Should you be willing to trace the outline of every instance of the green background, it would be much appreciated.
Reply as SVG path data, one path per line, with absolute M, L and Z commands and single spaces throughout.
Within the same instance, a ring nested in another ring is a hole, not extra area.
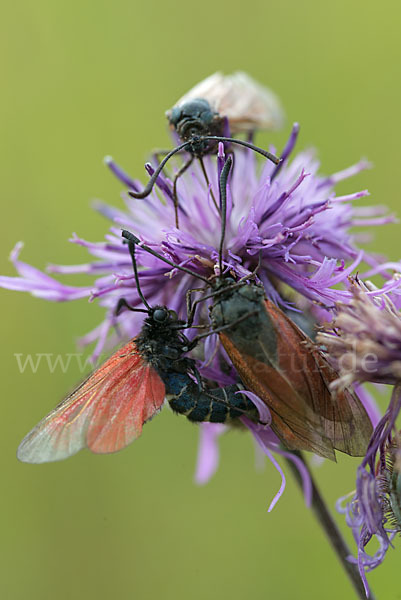
M 271 140 L 281 148 L 293 120 L 301 122 L 300 147 L 316 145 L 325 174 L 341 169 L 366 156 L 376 167 L 341 186 L 340 192 L 370 188 L 373 203 L 386 203 L 397 212 L 400 193 L 400 114 L 401 80 L 400 3 L 396 0 L 377 3 L 357 1 L 215 2 L 106 2 L 23 0 L 3 7 L 0 29 L 2 83 L 0 96 L 2 189 L 1 274 L 14 275 L 7 256 L 17 240 L 26 241 L 22 259 L 42 268 L 49 261 L 63 264 L 85 262 L 85 250 L 65 242 L 73 231 L 90 240 L 101 240 L 108 224 L 90 210 L 90 199 L 99 198 L 120 207 L 120 187 L 101 162 L 108 153 L 139 177 L 149 149 L 169 144 L 164 113 L 183 92 L 214 71 L 244 70 L 279 93 L 289 118 L 284 132 L 258 138 L 262 145 Z M 81 378 L 78 369 L 18 373 L 14 353 L 74 353 L 76 338 L 98 323 L 103 311 L 85 301 L 59 305 L 2 290 L 2 458 L 0 593 L 3 599 L 185 599 L 321 599 L 353 598 L 353 592 L 290 477 L 285 494 L 271 514 L 265 511 L 279 484 L 278 474 L 269 463 L 262 472 L 255 471 L 253 446 L 249 436 L 231 432 L 221 441 L 222 459 L 219 472 L 207 486 L 199 488 L 192 483 L 197 446 L 197 429 L 166 410 L 146 428 L 142 439 L 118 455 L 100 457 L 84 452 L 65 462 L 36 467 L 17 463 L 14 452 L 23 435 Z M 357 460 L 341 457 L 338 465 L 324 464 L 315 472 L 330 504 L 353 488 Z M 401 599 L 399 580 L 400 544 L 397 539 L 384 564 L 368 578 L 379 598 Z M 391 225 L 377 232 L 375 248 L 399 259 L 400 226 Z

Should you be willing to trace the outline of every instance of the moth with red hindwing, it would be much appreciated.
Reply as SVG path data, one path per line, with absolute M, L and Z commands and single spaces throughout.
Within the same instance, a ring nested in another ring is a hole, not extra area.
M 234 419 L 244 414 L 251 414 L 254 420 L 258 420 L 257 410 L 248 398 L 238 392 L 238 387 L 234 385 L 208 390 L 199 375 L 194 360 L 184 355 L 197 344 L 197 339 L 190 341 L 183 333 L 191 324 L 178 319 L 176 314 L 165 306 L 150 307 L 141 291 L 135 257 L 135 244 L 129 241 L 129 247 L 132 259 L 138 293 L 146 309 L 131 308 L 123 298 L 118 302 L 117 313 L 124 307 L 136 311 L 147 313 L 140 334 L 117 351 L 96 370 L 70 395 L 65 399 L 22 440 L 17 453 L 19 460 L 30 463 L 41 463 L 61 460 L 73 455 L 83 448 L 88 448 L 95 453 L 112 453 L 122 449 L 139 437 L 146 422 L 159 412 L 166 397 L 175 412 L 185 415 L 192 422 L 224 422 L 228 419 Z
M 354 456 L 364 456 L 372 431 L 372 424 L 360 400 L 350 388 L 334 393 L 330 390 L 330 385 L 338 376 L 314 343 L 285 313 L 266 297 L 263 287 L 252 280 L 252 276 L 236 282 L 230 275 L 223 275 L 223 254 L 225 233 L 227 180 L 233 159 L 228 157 L 221 172 L 220 181 L 220 193 L 222 226 L 219 255 L 219 276 L 211 276 L 208 284 L 212 291 L 194 302 L 193 307 L 207 299 L 211 299 L 210 316 L 212 330 L 219 335 L 220 341 L 236 369 L 244 387 L 256 394 L 269 408 L 271 415 L 271 427 L 286 448 L 290 450 L 307 450 L 335 461 L 335 450 Z M 141 247 L 166 262 L 164 257 L 141 243 Z M 141 242 L 128 232 L 122 232 L 125 237 L 136 243 Z M 193 277 L 200 276 L 192 272 Z

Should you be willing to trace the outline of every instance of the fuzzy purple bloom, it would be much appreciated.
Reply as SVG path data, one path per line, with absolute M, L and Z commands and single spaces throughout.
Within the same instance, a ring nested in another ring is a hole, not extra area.
M 236 148 L 234 165 L 229 180 L 227 199 L 227 220 L 222 267 L 240 278 L 250 274 L 260 262 L 257 275 L 270 299 L 284 307 L 296 310 L 285 291 L 288 286 L 310 308 L 315 301 L 329 308 L 337 301 L 349 300 L 352 296 L 346 285 L 348 277 L 362 260 L 377 268 L 377 259 L 357 247 L 358 238 L 349 231 L 353 226 L 386 224 L 393 220 L 379 207 L 356 208 L 353 202 L 368 195 L 366 190 L 336 197 L 334 185 L 370 166 L 365 161 L 327 178 L 318 174 L 319 165 L 312 152 L 301 152 L 290 161 L 298 134 L 296 125 L 282 154 L 282 160 L 278 167 L 268 162 L 260 169 L 252 151 Z M 135 200 L 124 194 L 125 210 L 116 209 L 98 202 L 94 207 L 114 223 L 104 242 L 91 243 L 74 236 L 71 242 L 84 246 L 95 260 L 82 265 L 49 267 L 50 272 L 63 275 L 73 273 L 89 274 L 95 278 L 91 287 L 66 286 L 19 261 L 17 251 L 11 256 L 20 277 L 0 277 L 0 287 L 26 291 L 51 301 L 64 301 L 85 297 L 98 301 L 106 310 L 105 320 L 82 339 L 83 344 L 96 344 L 93 354 L 95 360 L 107 345 L 114 346 L 121 339 L 133 338 L 140 329 L 142 318 L 139 314 L 125 311 L 116 318 L 115 310 L 122 297 L 133 307 L 141 305 L 128 250 L 121 237 L 121 228 L 130 230 L 149 246 L 176 264 L 186 266 L 204 278 L 218 273 L 221 216 L 219 206 L 219 175 L 225 159 L 224 148 L 220 143 L 217 156 L 208 155 L 203 158 L 208 184 L 197 160 L 178 181 L 179 230 L 176 226 L 172 182 L 165 174 L 161 173 L 156 182 L 157 187 L 146 200 Z M 199 281 L 190 275 L 169 267 L 138 246 L 136 251 L 142 292 L 151 305 L 166 305 L 184 319 L 186 315 L 185 299 L 187 291 L 199 286 Z M 270 429 L 244 420 L 256 441 L 281 473 L 282 485 L 270 508 L 274 505 L 285 487 L 285 476 L 272 452 L 286 456 Z M 216 439 L 221 431 L 206 426 L 197 473 L 198 481 L 205 481 L 217 467 Z M 199 369 L 202 375 L 219 384 L 229 383 L 234 378 L 219 368 L 216 352 L 216 336 L 210 336 L 204 347 L 203 361 Z M 137 190 L 143 187 L 123 171 L 112 159 L 105 161 L 115 176 L 129 189 Z M 303 478 L 306 501 L 310 501 L 310 481 L 299 463 Z M 149 174 L 153 172 L 153 165 L 145 165 Z M 117 323 L 119 329 L 112 333 L 112 326 Z
M 357 562 L 360 574 L 364 584 L 367 597 L 369 596 L 369 589 L 365 573 L 374 569 L 382 563 L 396 533 L 401 531 L 400 507 L 401 503 L 401 487 L 399 483 L 401 450 L 398 435 L 395 431 L 395 423 L 401 408 L 401 388 L 398 384 L 394 389 L 390 404 L 385 414 L 376 426 L 365 456 L 357 471 L 356 490 L 351 500 L 344 504 L 345 498 L 341 498 L 337 505 L 338 511 L 345 514 L 347 524 L 352 530 L 358 549 L 358 558 L 349 557 L 351 561 Z M 374 536 L 380 546 L 372 556 L 364 549 Z
M 401 380 L 401 316 L 392 299 L 399 300 L 401 282 L 399 278 L 388 281 L 380 291 L 369 282 L 364 283 L 358 279 L 351 284 L 352 298 L 349 303 L 336 303 L 334 320 L 317 336 L 317 341 L 325 347 L 330 358 L 340 376 L 335 383 L 335 387 L 345 387 L 355 382 L 366 382 L 396 384 Z
M 356 174 L 369 166 L 365 161 L 327 178 L 318 175 L 318 163 L 311 152 L 302 152 L 289 161 L 298 133 L 295 125 L 279 167 L 265 163 L 260 174 L 252 151 L 236 149 L 235 163 L 229 185 L 227 227 L 224 258 L 224 267 L 243 277 L 255 268 L 261 254 L 261 265 L 258 275 L 267 293 L 276 303 L 289 307 L 288 299 L 279 293 L 284 283 L 310 301 L 315 301 L 331 306 L 336 301 L 349 299 L 350 292 L 334 288 L 344 282 L 362 260 L 376 266 L 377 261 L 356 246 L 357 238 L 350 233 L 352 226 L 388 223 L 392 220 L 381 207 L 357 208 L 352 205 L 355 200 L 367 195 L 367 190 L 336 197 L 333 187 L 337 182 Z M 97 202 L 95 208 L 114 223 L 104 242 L 91 243 L 74 236 L 70 242 L 84 246 L 95 260 L 84 265 L 62 266 L 50 265 L 48 271 L 59 274 L 84 273 L 96 277 L 91 287 L 65 286 L 35 270 L 35 278 L 26 272 L 22 278 L 1 277 L 0 286 L 27 291 L 46 299 L 61 301 L 87 296 L 98 301 L 107 310 L 104 323 L 82 339 L 84 344 L 96 342 L 95 359 L 102 351 L 111 328 L 115 324 L 114 310 L 120 298 L 124 296 L 131 305 L 136 306 L 140 303 L 135 284 L 129 253 L 121 238 L 121 228 L 129 229 L 150 246 L 171 260 L 205 276 L 215 273 L 221 229 L 220 214 L 214 200 L 218 197 L 218 175 L 224 156 L 220 144 L 218 158 L 207 156 L 204 160 L 210 185 L 208 189 L 197 161 L 178 182 L 180 230 L 175 227 L 171 181 L 162 173 L 157 181 L 158 189 L 145 200 L 135 200 L 123 194 L 127 210 L 119 210 Z M 172 269 L 138 248 L 138 262 L 143 268 L 140 278 L 145 296 L 151 304 L 165 304 L 185 317 L 185 293 L 200 284 L 196 279 Z M 141 320 L 137 314 L 123 314 L 118 320 L 122 337 L 129 338 L 137 334 Z M 126 187 L 132 189 L 142 187 L 108 157 L 107 165 Z M 119 340 L 112 333 L 108 346 L 114 346 Z M 22 274 L 20 263 L 14 259 L 15 268 Z
M 337 303 L 334 319 L 324 331 L 318 334 L 318 342 L 324 345 L 331 360 L 339 372 L 339 378 L 335 383 L 334 388 L 346 386 L 354 382 L 384 383 L 394 385 L 392 397 L 386 413 L 381 419 L 374 418 L 375 427 L 365 456 L 357 471 L 356 490 L 349 501 L 344 503 L 345 498 L 339 500 L 338 511 L 346 515 L 346 522 L 352 530 L 358 549 L 358 558 L 353 560 L 357 562 L 367 595 L 370 594 L 365 574 L 381 564 L 395 534 L 401 530 L 401 487 L 400 483 L 401 451 L 400 437 L 395 426 L 401 407 L 401 316 L 392 299 L 399 303 L 399 278 L 394 278 L 395 287 L 387 295 L 368 282 L 364 283 L 359 280 L 352 282 L 353 299 L 347 304 Z M 378 544 L 378 548 L 372 555 L 365 549 L 374 536 Z

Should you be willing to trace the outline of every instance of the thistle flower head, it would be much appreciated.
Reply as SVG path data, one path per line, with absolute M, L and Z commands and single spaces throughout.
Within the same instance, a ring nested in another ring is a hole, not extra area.
M 124 194 L 125 210 L 118 210 L 97 202 L 96 209 L 113 222 L 104 242 L 93 243 L 74 236 L 72 242 L 85 247 L 94 259 L 84 265 L 62 266 L 51 265 L 48 270 L 56 274 L 84 273 L 95 277 L 92 286 L 76 287 L 64 285 L 19 260 L 17 251 L 11 256 L 20 277 L 0 277 L 0 286 L 32 293 L 46 299 L 60 301 L 84 297 L 96 300 L 106 309 L 105 320 L 82 339 L 84 344 L 97 343 L 93 355 L 97 357 L 105 346 L 113 325 L 118 322 L 119 328 L 110 336 L 109 343 L 115 346 L 120 337 L 131 338 L 138 334 L 142 320 L 139 314 L 126 311 L 116 317 L 116 308 L 123 297 L 133 308 L 141 305 L 128 248 L 121 238 L 121 228 L 133 231 L 144 243 L 175 264 L 190 268 L 193 273 L 205 277 L 218 274 L 221 267 L 238 278 L 250 275 L 258 265 L 257 276 L 272 301 L 292 309 L 283 290 L 290 288 L 310 307 L 314 301 L 328 306 L 352 296 L 348 289 L 339 287 L 361 261 L 376 264 L 375 260 L 357 246 L 357 237 L 350 232 L 353 226 L 383 224 L 392 221 L 380 207 L 355 208 L 353 202 L 368 195 L 366 190 L 337 197 L 334 190 L 336 184 L 368 167 L 365 161 L 329 177 L 318 175 L 319 165 L 312 152 L 303 152 L 291 158 L 299 128 L 295 125 L 278 166 L 267 163 L 260 168 L 251 151 L 236 148 L 227 190 L 227 215 L 223 246 L 219 177 L 225 161 L 224 146 L 219 144 L 217 156 L 204 156 L 203 165 L 196 160 L 178 181 L 178 228 L 176 220 L 173 183 L 165 174 L 160 174 L 156 182 L 157 187 L 146 200 L 135 200 Z M 186 319 L 186 292 L 200 286 L 197 277 L 170 267 L 139 246 L 136 253 L 142 292 L 150 305 L 165 305 Z M 214 382 L 226 384 L 233 381 L 230 366 L 223 370 L 211 335 L 204 346 L 204 361 L 199 367 L 201 374 Z M 274 455 L 284 453 L 272 431 L 245 421 L 257 442 L 279 470 L 283 484 L 271 508 L 284 489 L 285 477 Z M 199 469 L 199 479 L 204 481 L 217 467 L 216 436 L 221 432 L 206 426 L 205 450 Z M 142 187 L 109 158 L 105 162 L 127 189 L 138 191 Z M 305 496 L 310 498 L 310 481 L 304 472 Z M 148 163 L 147 170 L 152 175 L 155 167 Z
M 370 256 L 359 249 L 350 230 L 354 225 L 382 224 L 393 220 L 379 207 L 357 208 L 352 205 L 355 200 L 367 195 L 366 190 L 336 197 L 334 185 L 368 167 L 365 161 L 327 178 L 318 174 L 319 165 L 312 152 L 302 152 L 291 159 L 299 128 L 295 125 L 278 166 L 266 162 L 260 170 L 252 151 L 235 148 L 235 162 L 229 182 L 226 232 L 223 253 L 223 268 L 241 277 L 253 271 L 260 260 L 258 276 L 268 294 L 275 302 L 287 306 L 288 302 L 280 291 L 283 285 L 290 287 L 309 302 L 315 301 L 328 305 L 350 296 L 349 291 L 337 289 L 362 259 L 369 262 Z M 85 247 L 94 260 L 82 265 L 62 266 L 50 265 L 49 271 L 56 274 L 85 273 L 95 277 L 92 286 L 79 287 L 67 286 L 21 262 L 15 252 L 12 259 L 20 277 L 0 277 L 0 286 L 27 291 L 46 299 L 61 301 L 87 296 L 99 302 L 106 310 L 105 321 L 81 340 L 85 344 L 96 342 L 94 357 L 99 355 L 116 320 L 115 309 L 122 296 L 134 307 L 140 304 L 127 246 L 122 243 L 121 228 L 129 229 L 148 245 L 175 263 L 186 266 L 203 276 L 215 275 L 218 264 L 221 229 L 218 180 L 224 159 L 224 150 L 221 144 L 217 155 L 203 158 L 209 186 L 197 160 L 178 181 L 179 229 L 176 229 L 172 181 L 162 173 L 157 180 L 157 189 L 145 200 L 135 200 L 124 194 L 126 210 L 118 210 L 98 202 L 95 208 L 114 222 L 104 242 L 91 243 L 74 236 L 71 241 Z M 150 304 L 165 304 L 185 318 L 185 298 L 188 290 L 199 286 L 197 279 L 171 268 L 139 248 L 137 254 L 138 264 L 142 267 L 140 279 L 144 294 Z M 142 320 L 137 314 L 124 312 L 118 320 L 121 336 L 128 338 L 137 334 Z M 109 158 L 106 162 L 115 175 L 129 189 L 137 190 L 142 187 Z M 115 333 L 111 337 L 110 346 L 117 343 L 118 337 Z M 148 173 L 153 173 L 153 167 L 147 164 Z
M 337 506 L 338 511 L 346 515 L 346 523 L 351 528 L 357 545 L 358 551 L 357 564 L 368 596 L 369 590 L 365 573 L 371 571 L 382 563 L 396 533 L 401 531 L 401 489 L 400 480 L 401 453 L 400 434 L 396 431 L 395 424 L 401 408 L 401 388 L 399 384 L 394 387 L 390 404 L 385 414 L 376 426 L 365 456 L 357 471 L 356 490 L 351 499 L 344 503 L 345 498 L 340 499 Z M 378 550 L 370 555 L 366 548 L 374 536 L 379 545 Z
M 394 384 L 401 380 L 401 315 L 388 294 L 378 294 L 378 290 L 372 284 L 354 280 L 351 286 L 352 298 L 349 303 L 337 303 L 334 320 L 317 337 L 317 341 L 323 345 L 339 373 L 340 377 L 336 383 L 337 386 L 347 386 L 354 382 L 370 382 Z M 399 286 L 400 280 L 396 277 L 391 284 Z

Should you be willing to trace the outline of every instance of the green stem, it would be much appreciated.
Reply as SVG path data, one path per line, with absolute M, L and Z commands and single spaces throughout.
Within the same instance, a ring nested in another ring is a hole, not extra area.
M 358 598 L 361 600 L 366 600 L 366 596 L 363 584 L 356 564 L 352 563 L 347 560 L 351 553 L 338 527 L 330 513 L 313 477 L 308 465 L 300 452 L 293 452 L 303 463 L 310 477 L 312 486 L 312 503 L 311 507 L 316 517 L 323 529 L 328 539 L 354 588 Z M 290 459 L 286 459 L 289 466 L 301 490 L 303 490 L 303 483 L 301 475 L 294 463 Z M 374 595 L 370 590 L 369 600 L 374 600 Z

